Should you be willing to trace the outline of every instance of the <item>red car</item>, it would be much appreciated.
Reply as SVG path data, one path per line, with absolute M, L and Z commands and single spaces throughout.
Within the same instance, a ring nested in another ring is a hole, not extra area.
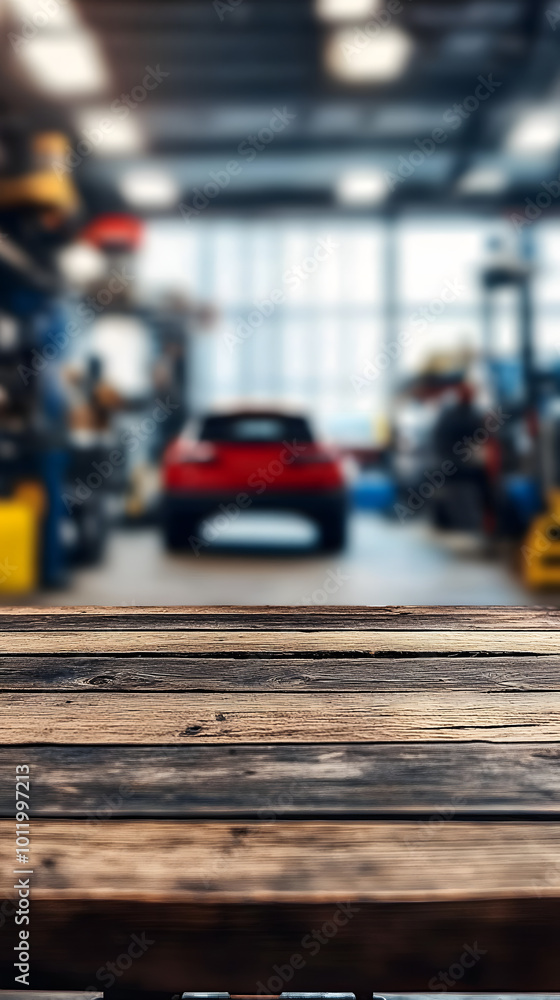
M 212 515 L 220 513 L 232 520 L 244 509 L 300 512 L 314 519 L 320 527 L 322 549 L 332 551 L 340 549 L 345 543 L 348 504 L 344 473 L 340 460 L 334 451 L 314 440 L 309 424 L 305 418 L 274 411 L 251 411 L 209 415 L 200 421 L 195 432 L 186 434 L 170 444 L 164 455 L 163 474 L 164 485 L 163 522 L 166 544 L 171 549 L 190 547 L 196 551 L 197 531 L 201 523 Z

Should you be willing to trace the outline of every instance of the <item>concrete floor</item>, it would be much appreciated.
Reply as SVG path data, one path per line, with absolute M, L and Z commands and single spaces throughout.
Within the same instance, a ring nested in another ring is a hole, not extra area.
M 353 516 L 348 551 L 329 557 L 309 551 L 310 534 L 306 525 L 271 525 L 277 548 L 240 548 L 234 544 L 260 533 L 263 544 L 268 539 L 262 524 L 249 520 L 227 539 L 221 538 L 222 550 L 211 551 L 210 547 L 197 556 L 190 554 L 171 555 L 165 551 L 156 529 L 116 530 L 111 538 L 104 564 L 75 571 L 69 589 L 41 595 L 40 603 L 47 605 L 280 605 L 307 604 L 360 605 L 523 605 L 543 602 L 527 591 L 500 560 L 485 558 L 471 541 L 436 534 L 422 522 L 400 525 L 375 515 L 361 513 Z

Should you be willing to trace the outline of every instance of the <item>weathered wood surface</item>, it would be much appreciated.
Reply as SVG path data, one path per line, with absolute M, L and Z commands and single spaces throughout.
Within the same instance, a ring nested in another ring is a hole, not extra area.
M 396 901 L 401 902 L 474 899 L 517 899 L 547 896 L 560 899 L 560 823 L 447 822 L 432 826 L 416 822 L 375 822 L 339 821 L 229 824 L 225 822 L 128 821 L 94 824 L 79 820 L 61 822 L 35 819 L 33 826 L 33 895 L 35 899 L 167 900 L 176 897 L 195 904 L 199 900 L 278 902 Z M 0 823 L 0 866 L 4 872 L 13 866 L 12 823 L 4 819 Z
M 546 742 L 560 740 L 560 694 L 555 692 L 504 692 L 488 694 L 452 691 L 435 693 L 371 694 L 325 693 L 315 695 L 274 693 L 263 695 L 214 693 L 160 694 L 105 692 L 50 694 L 11 693 L 0 695 L 0 724 L 4 744 L 34 743 L 165 744 L 200 743 L 303 743 L 451 741 Z
M 171 996 L 186 990 L 248 994 L 259 992 L 281 970 L 285 974 L 279 985 L 295 991 L 359 990 L 365 993 L 406 992 L 427 994 L 445 985 L 438 972 L 448 973 L 465 952 L 465 944 L 480 955 L 471 967 L 463 966 L 458 980 L 448 980 L 447 991 L 492 992 L 538 993 L 558 990 L 558 938 L 560 919 L 558 899 L 543 898 L 516 900 L 472 900 L 405 903 L 365 903 L 330 940 L 321 933 L 326 923 L 331 934 L 333 917 L 343 904 L 248 904 L 188 903 L 170 900 L 143 904 L 94 900 L 34 901 L 34 989 L 85 989 L 93 995 L 111 986 L 139 990 L 167 990 Z M 133 942 L 133 935 L 144 939 L 146 951 L 116 978 L 109 969 Z M 13 972 L 4 937 L 0 934 L 0 977 L 11 984 Z M 292 976 L 291 957 L 300 955 L 304 961 Z M 313 931 L 320 933 L 325 946 L 313 948 Z
M 210 656 L 234 654 L 261 655 L 309 655 L 356 654 L 459 655 L 463 653 L 532 654 L 560 654 L 560 630 L 524 630 L 390 631 L 368 630 L 317 631 L 292 628 L 284 631 L 230 630 L 221 631 L 180 629 L 165 631 L 102 630 L 86 631 L 78 629 L 27 632 L 0 630 L 0 655 L 15 654 L 58 654 L 157 653 L 196 654 Z
M 27 631 L 50 629 L 62 630 L 78 628 L 90 630 L 123 629 L 141 630 L 184 629 L 206 630 L 273 629 L 291 631 L 296 622 L 299 628 L 318 630 L 358 630 L 385 629 L 458 631 L 472 628 L 501 630 L 546 629 L 560 629 L 560 609 L 556 607 L 516 608 L 502 606 L 486 607 L 326 607 L 313 606 L 291 607 L 224 607 L 130 607 L 0 608 L 0 626 L 4 629 Z
M 36 817 L 84 817 L 95 823 L 117 817 L 218 817 L 251 818 L 271 822 L 297 817 L 345 816 L 422 816 L 429 826 L 474 814 L 519 817 L 536 814 L 560 818 L 560 744 L 441 744 L 340 744 L 331 746 L 277 745 L 123 747 L 119 746 L 54 746 L 0 748 L 0 816 L 13 818 L 13 777 L 16 764 L 25 759 L 32 773 L 32 814 Z
M 0 868 L 10 874 L 13 866 L 14 764 L 28 762 L 32 773 L 33 988 L 94 990 L 114 985 L 139 990 L 258 992 L 295 953 L 303 953 L 303 964 L 270 990 L 443 991 L 440 973 L 459 963 L 466 945 L 481 948 L 480 959 L 461 969 L 461 991 L 533 991 L 558 989 L 557 942 L 560 930 L 560 613 L 555 609 L 256 608 L 82 609 L 5 609 L 0 612 L 0 816 Z M 15 924 L 7 918 L 13 882 L 12 874 L 0 888 L 0 986 L 12 986 Z M 112 984 L 98 978 L 109 962 L 126 952 L 132 934 L 146 933 L 154 943 Z M 359 909 L 313 954 L 301 944 L 348 902 Z
M 560 656 L 544 655 L 486 656 L 474 653 L 468 656 L 371 657 L 248 657 L 191 657 L 164 655 L 131 656 L 13 655 L 0 657 L 0 691 L 84 691 L 205 692 L 357 692 L 467 690 L 486 692 L 513 691 L 560 691 Z

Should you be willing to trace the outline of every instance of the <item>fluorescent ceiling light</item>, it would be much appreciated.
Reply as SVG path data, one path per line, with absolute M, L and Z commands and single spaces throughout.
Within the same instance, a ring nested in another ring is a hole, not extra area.
M 510 133 L 507 140 L 507 147 L 510 152 L 527 155 L 534 154 L 543 154 L 553 152 L 560 143 L 560 115 L 558 110 L 544 109 L 528 112 L 519 120 Z
M 373 15 L 379 7 L 379 0 L 315 0 L 315 13 L 322 20 L 331 22 L 342 21 L 354 21 L 365 20 Z
M 364 170 L 351 171 L 341 176 L 336 187 L 337 198 L 341 203 L 349 205 L 364 205 L 377 203 L 385 198 L 387 194 L 387 184 L 381 171 L 369 170 Z
M 167 208 L 177 203 L 179 199 L 179 189 L 175 179 L 165 172 L 144 170 L 131 172 L 124 175 L 120 184 L 120 190 L 124 198 L 132 205 L 143 208 Z
M 352 83 L 364 83 L 390 80 L 396 78 L 404 71 L 412 51 L 412 43 L 408 35 L 397 28 L 387 28 L 369 37 L 357 27 L 346 27 L 333 31 L 326 44 L 325 55 L 326 66 L 330 73 L 342 80 Z
M 23 25 L 35 28 L 39 30 L 65 29 L 77 27 L 78 21 L 74 7 L 67 1 L 56 0 L 50 3 L 46 0 L 8 0 L 8 5 L 12 12 L 13 17 L 18 19 Z M 18 34 L 16 25 L 16 34 Z
M 144 136 L 139 124 L 137 115 L 132 113 L 123 119 L 117 117 L 110 107 L 92 107 L 81 111 L 76 120 L 77 127 L 84 137 L 92 142 L 94 154 L 102 156 L 125 155 L 141 151 L 144 146 Z
M 79 96 L 98 92 L 104 90 L 108 83 L 107 72 L 94 38 L 86 30 L 79 30 L 62 33 L 39 33 L 17 49 L 19 58 L 35 81 L 44 91 L 56 97 Z
M 463 175 L 458 182 L 457 189 L 460 193 L 476 195 L 479 194 L 494 194 L 503 191 L 508 185 L 509 177 L 507 173 L 504 169 L 497 167 L 476 167 Z

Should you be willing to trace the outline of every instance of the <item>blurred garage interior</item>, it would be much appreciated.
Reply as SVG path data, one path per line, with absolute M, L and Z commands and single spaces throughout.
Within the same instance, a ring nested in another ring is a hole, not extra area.
M 0 0 L 0 597 L 4 602 L 65 605 L 360 604 L 559 604 L 560 593 L 560 4 L 553 0 L 15 0 Z M 310 430 L 305 472 L 272 472 L 259 505 L 243 463 L 258 453 L 271 470 L 294 418 Z M 324 502 L 325 466 L 339 469 L 347 525 L 324 546 L 314 513 Z M 206 506 L 178 546 L 166 523 L 170 489 L 185 500 L 203 489 Z M 221 414 L 220 437 L 206 435 L 204 417 Z M 229 476 L 219 472 L 228 441 Z M 227 420 L 240 436 L 225 441 Z

